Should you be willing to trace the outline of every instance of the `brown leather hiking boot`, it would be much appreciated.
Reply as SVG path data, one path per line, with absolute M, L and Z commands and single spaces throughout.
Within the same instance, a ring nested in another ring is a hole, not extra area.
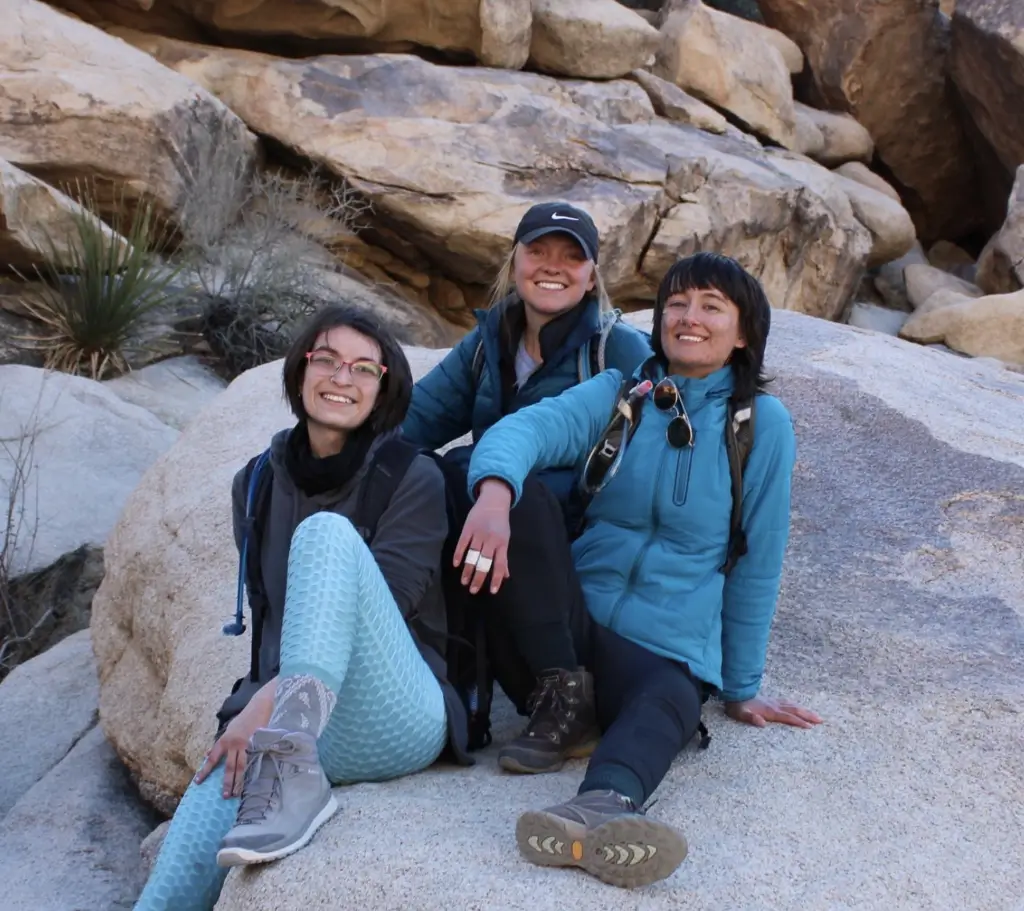
M 568 758 L 584 758 L 592 753 L 601 737 L 596 721 L 593 679 L 589 672 L 581 669 L 574 671 L 554 670 L 542 676 L 532 697 L 532 714 L 525 731 L 499 751 L 498 764 L 505 770 L 521 773 L 541 773 L 559 771 Z
M 544 866 L 578 867 L 607 883 L 627 888 L 647 885 L 670 876 L 685 859 L 688 848 L 684 837 L 671 826 L 651 820 L 626 797 L 611 790 L 584 792 L 562 804 L 542 810 L 525 812 L 517 821 L 516 838 L 521 855 L 530 862 Z

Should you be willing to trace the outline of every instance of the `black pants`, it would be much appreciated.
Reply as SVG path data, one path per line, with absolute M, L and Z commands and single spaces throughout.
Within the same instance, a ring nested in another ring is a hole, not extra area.
M 460 600 L 464 610 L 484 623 L 488 659 L 495 679 L 522 715 L 539 673 L 553 667 L 573 668 L 583 663 L 594 675 L 598 720 L 604 734 L 590 762 L 580 791 L 611 789 L 630 797 L 638 807 L 644 804 L 662 781 L 675 757 L 695 735 L 701 718 L 702 688 L 684 665 L 655 654 L 590 620 L 574 565 L 569 537 L 560 503 L 540 481 L 530 476 L 524 485 L 522 498 L 510 513 L 510 577 L 495 596 L 485 590 L 473 596 L 460 583 L 461 568 L 451 569 L 451 556 L 471 504 L 466 481 L 470 452 L 468 448 L 448 452 L 442 462 L 448 488 L 450 532 L 446 558 L 446 598 Z
M 699 726 L 703 699 L 701 685 L 690 674 L 685 665 L 655 654 L 600 625 L 591 623 L 586 663 L 594 676 L 598 718 L 604 736 L 591 759 L 580 791 L 612 789 L 631 798 L 638 807 L 645 803 L 666 775 L 675 757 L 694 736 Z
M 494 678 L 521 714 L 526 714 L 528 699 L 543 671 L 559 668 L 573 671 L 582 664 L 577 655 L 575 643 L 585 627 L 586 611 L 574 567 L 562 508 L 557 498 L 534 476 L 527 477 L 520 500 L 510 512 L 509 576 L 495 595 L 486 588 L 474 595 L 461 585 L 462 567 L 451 567 L 452 556 L 472 503 L 467 487 L 467 476 L 471 447 L 464 447 L 448 451 L 441 461 L 447 484 L 449 534 L 444 556 L 445 592 L 450 617 L 461 614 L 483 623 L 490 667 Z

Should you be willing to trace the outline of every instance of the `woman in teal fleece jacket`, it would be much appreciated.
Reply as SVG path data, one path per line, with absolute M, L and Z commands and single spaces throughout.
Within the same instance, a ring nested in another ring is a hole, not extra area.
M 708 691 L 718 691 L 731 718 L 760 726 L 771 720 L 806 728 L 821 721 L 812 711 L 758 694 L 788 537 L 795 442 L 791 418 L 780 401 L 764 393 L 763 360 L 771 309 L 760 284 L 731 258 L 703 252 L 675 263 L 660 285 L 654 314 L 653 357 L 634 374 L 635 406 L 643 415 L 617 469 L 595 495 L 571 554 L 593 624 L 590 643 L 581 648 L 594 675 L 599 723 L 604 733 L 578 795 L 563 805 L 522 815 L 516 830 L 521 853 L 538 864 L 578 866 L 616 885 L 639 885 L 670 875 L 686 854 L 685 840 L 669 826 L 647 819 L 640 810 L 699 725 L 701 704 Z M 603 439 L 623 377 L 612 370 L 568 391 L 503 419 L 483 436 L 474 452 L 467 481 L 477 502 L 466 522 L 455 557 L 468 548 L 492 559 L 498 574 L 505 571 L 509 508 L 517 502 L 526 475 L 539 468 L 579 464 Z M 744 472 L 742 524 L 749 548 L 726 577 L 723 573 L 729 543 L 732 494 L 725 431 L 729 398 L 756 398 L 755 440 Z

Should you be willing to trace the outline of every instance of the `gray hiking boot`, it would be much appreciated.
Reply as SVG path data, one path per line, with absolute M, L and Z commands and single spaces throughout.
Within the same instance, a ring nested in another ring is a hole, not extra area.
M 316 741 L 310 734 L 259 729 L 255 732 L 248 753 L 243 789 L 235 826 L 225 836 L 217 855 L 218 866 L 227 867 L 272 861 L 292 853 L 306 845 L 318 829 L 338 809 L 330 785 L 319 763 Z
M 539 811 L 529 811 L 519 818 L 516 828 L 517 845 L 524 858 L 538 865 L 578 867 L 607 883 L 622 887 L 636 887 L 650 884 L 670 876 L 687 856 L 687 844 L 682 835 L 670 826 L 648 819 L 627 797 L 610 790 L 585 792 L 562 804 Z
M 499 764 L 504 770 L 521 773 L 542 773 L 559 771 L 568 758 L 586 758 L 594 751 L 600 738 L 596 717 L 593 678 L 589 672 L 581 669 L 576 671 L 553 670 L 542 677 L 532 698 L 531 717 L 523 733 L 502 748 L 497 756 Z

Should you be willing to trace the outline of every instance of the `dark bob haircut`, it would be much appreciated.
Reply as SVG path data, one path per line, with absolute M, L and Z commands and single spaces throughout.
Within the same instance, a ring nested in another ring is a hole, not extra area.
M 302 401 L 302 390 L 307 363 L 306 354 L 311 351 L 318 336 L 335 328 L 348 327 L 373 340 L 381 350 L 382 362 L 387 371 L 382 378 L 377 402 L 369 420 L 371 429 L 377 434 L 398 427 L 404 421 L 410 404 L 413 384 L 410 365 L 397 339 L 371 312 L 349 305 L 333 305 L 318 311 L 298 333 L 284 358 L 283 373 L 283 393 L 298 421 L 306 421 L 308 417 Z
M 672 295 L 691 290 L 715 289 L 732 301 L 739 309 L 740 331 L 746 343 L 745 347 L 735 349 L 729 361 L 734 373 L 734 394 L 738 397 L 751 397 L 765 388 L 770 379 L 763 374 L 765 350 L 771 322 L 771 306 L 760 283 L 734 259 L 714 252 L 700 252 L 679 260 L 668 270 L 659 287 L 653 315 L 652 346 L 656 356 L 664 368 L 669 368 L 662 342 L 661 327 L 666 302 Z

